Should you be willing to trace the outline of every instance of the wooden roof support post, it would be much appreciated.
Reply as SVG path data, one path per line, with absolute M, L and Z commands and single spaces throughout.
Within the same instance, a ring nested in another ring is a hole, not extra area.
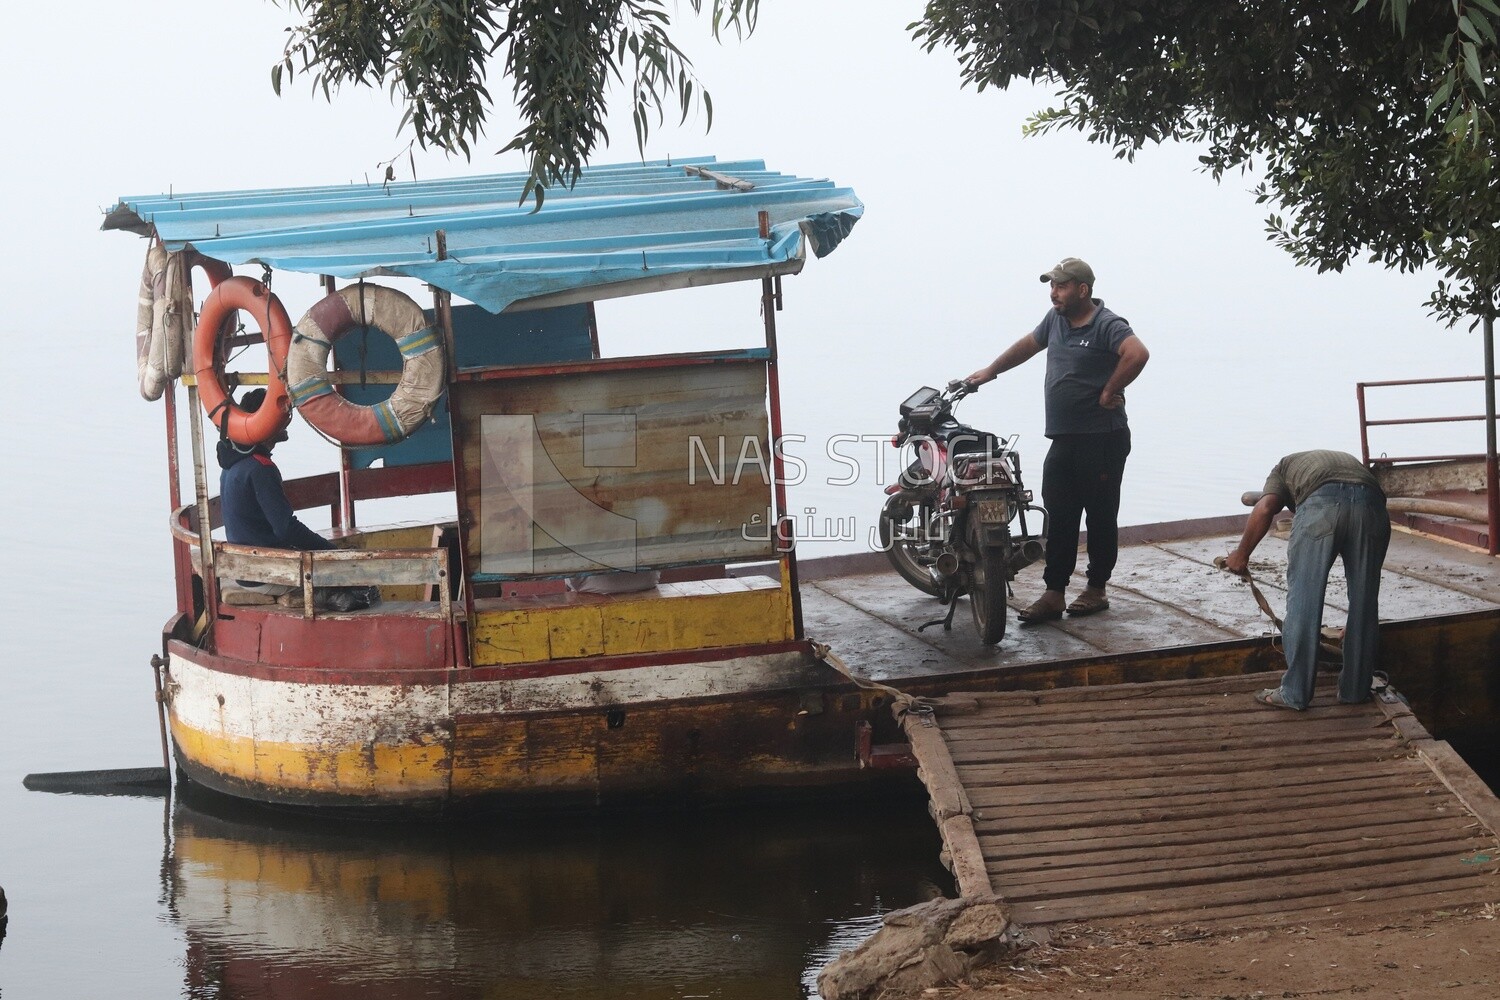
M 467 623 L 473 620 L 474 608 L 473 588 L 468 585 L 468 568 L 465 563 L 468 546 L 468 526 L 461 515 L 458 519 L 459 544 L 457 565 L 448 564 L 447 569 L 448 574 L 458 573 L 463 601 L 463 624 L 457 628 L 455 641 L 463 647 L 454 659 L 466 665 L 473 662 Z M 434 317 L 443 347 L 447 383 L 452 415 L 452 390 L 457 380 L 456 345 L 452 320 L 451 292 L 430 285 L 434 299 Z M 455 493 L 460 498 L 466 495 L 467 485 L 457 419 L 449 419 L 450 427 Z M 438 260 L 447 259 L 446 231 L 440 229 L 435 232 L 436 256 Z
M 762 279 L 761 307 L 769 355 L 767 370 L 772 457 L 773 495 L 776 508 L 775 530 L 785 584 L 789 587 L 794 638 L 804 637 L 803 617 L 794 543 L 795 520 L 791 517 L 787 500 L 779 378 L 779 366 L 775 313 L 782 308 L 779 280 L 768 276 Z M 771 237 L 769 213 L 763 210 L 758 213 L 759 236 L 768 242 Z
M 340 444 L 339 457 L 339 503 L 333 508 L 333 528 L 351 530 L 356 527 L 356 519 L 351 479 L 352 467 L 348 450 Z M 335 278 L 330 275 L 322 275 L 321 281 L 326 295 L 333 295 L 336 291 Z M 334 351 L 329 351 L 336 372 L 343 370 Z
M 168 463 L 170 511 L 174 514 L 182 507 L 180 481 L 180 444 L 178 439 L 177 412 L 175 401 L 176 378 L 167 382 L 164 393 Z M 172 539 L 175 590 L 179 612 L 191 615 L 193 608 L 192 589 L 191 585 L 192 567 L 190 547 L 174 535 Z
M 457 380 L 457 370 L 455 344 L 452 323 L 451 293 L 435 286 L 431 286 L 434 297 L 434 311 L 439 333 L 444 347 L 447 381 L 450 386 Z M 435 233 L 436 259 L 440 261 L 447 259 L 446 231 L 439 229 Z
M 1487 314 L 1483 321 L 1485 394 L 1486 448 L 1486 480 L 1488 536 L 1488 551 L 1491 556 L 1500 554 L 1500 461 L 1497 457 L 1496 402 L 1496 374 L 1494 340 L 1494 316 Z
M 204 443 L 197 386 L 195 384 L 188 389 L 188 405 L 193 457 L 195 498 L 197 509 L 200 556 L 200 567 L 206 618 L 205 637 L 211 632 L 219 611 L 219 590 L 217 584 L 211 522 L 208 504 Z

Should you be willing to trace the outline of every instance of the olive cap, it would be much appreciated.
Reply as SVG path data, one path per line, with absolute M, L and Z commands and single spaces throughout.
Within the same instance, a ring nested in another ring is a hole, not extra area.
M 1069 257 L 1063 259 L 1051 269 L 1040 276 L 1041 282 L 1065 282 L 1076 281 L 1089 285 L 1091 289 L 1095 282 L 1094 272 L 1090 266 L 1082 260 L 1074 257 Z

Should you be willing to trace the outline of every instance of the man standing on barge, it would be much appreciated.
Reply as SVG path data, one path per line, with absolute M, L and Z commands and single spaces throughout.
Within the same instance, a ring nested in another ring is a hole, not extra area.
M 1385 495 L 1370 470 L 1357 457 L 1338 451 L 1317 450 L 1288 454 L 1272 470 L 1252 511 L 1238 546 L 1223 559 L 1226 570 L 1247 577 L 1249 557 L 1283 507 L 1292 507 L 1294 516 L 1287 557 L 1288 598 L 1283 633 L 1287 669 L 1279 687 L 1262 690 L 1255 697 L 1261 704 L 1304 710 L 1313 698 L 1326 583 L 1335 557 L 1342 558 L 1347 579 L 1349 608 L 1343 643 L 1343 665 L 1339 675 L 1338 701 L 1348 704 L 1369 700 L 1378 647 L 1378 597 L 1381 571 L 1391 533 Z
M 1069 256 L 1039 278 L 1050 285 L 1052 308 L 1038 326 L 965 381 L 977 387 L 1046 350 L 1045 435 L 1052 441 L 1044 463 L 1042 493 L 1048 513 L 1048 532 L 1043 595 L 1017 616 L 1026 623 L 1058 620 L 1064 612 L 1080 617 L 1109 608 L 1105 587 L 1117 560 L 1121 476 L 1131 447 L 1123 390 L 1138 377 L 1150 355 L 1127 321 L 1092 296 L 1096 277 L 1088 263 Z M 1065 589 L 1076 567 L 1080 521 L 1087 514 L 1087 587 L 1072 604 L 1065 605 Z

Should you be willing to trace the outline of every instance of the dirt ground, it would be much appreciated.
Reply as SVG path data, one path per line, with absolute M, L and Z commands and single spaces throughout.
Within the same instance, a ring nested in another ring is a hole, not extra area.
M 1500 992 L 1500 907 L 1492 905 L 1466 914 L 1440 913 L 1361 923 L 1337 923 L 1244 932 L 1207 932 L 1192 928 L 1159 929 L 1066 927 L 1053 931 L 1050 943 L 1033 948 L 1011 965 L 988 970 L 971 985 L 925 991 L 925 996 L 943 1000 L 954 998 L 1070 998 L 1108 995 L 1113 1000 L 1159 1000 L 1166 997 L 1200 1000 L 1253 1000 L 1300 997 L 1338 998 L 1358 996 L 1371 1000 L 1497 1000 Z

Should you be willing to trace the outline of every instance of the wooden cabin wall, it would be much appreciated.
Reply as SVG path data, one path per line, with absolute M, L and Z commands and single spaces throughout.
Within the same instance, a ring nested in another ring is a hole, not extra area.
M 452 387 L 452 407 L 458 426 L 466 488 L 459 500 L 460 515 L 468 524 L 466 563 L 476 580 L 631 570 L 697 563 L 738 562 L 774 558 L 771 530 L 772 475 L 765 359 L 694 357 L 694 361 L 640 368 L 605 364 L 464 382 Z

